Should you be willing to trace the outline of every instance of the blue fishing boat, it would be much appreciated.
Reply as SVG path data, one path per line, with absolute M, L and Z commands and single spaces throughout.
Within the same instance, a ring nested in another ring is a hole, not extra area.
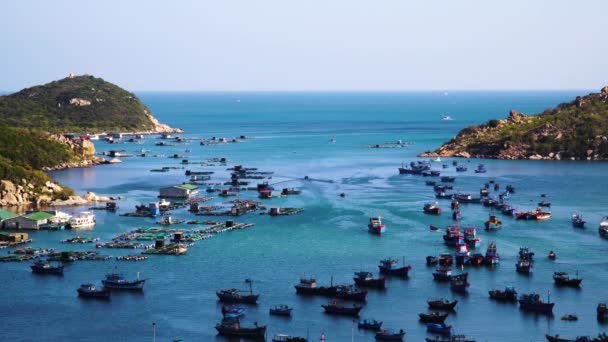
M 411 266 L 409 265 L 398 266 L 398 261 L 393 259 L 387 258 L 389 259 L 384 259 L 380 261 L 380 265 L 378 265 L 379 269 L 382 274 L 392 275 L 404 277 L 408 277 L 409 270 L 411 269 Z
M 245 312 L 245 308 L 241 306 L 222 306 L 222 314 L 224 318 L 238 318 L 244 316 Z
M 375 320 L 376 319 L 364 319 L 358 321 L 358 328 L 360 329 L 377 331 L 381 329 L 383 322 Z
M 376 333 L 375 338 L 378 341 L 403 341 L 403 338 L 406 332 L 402 329 L 398 330 L 400 331 L 383 330 Z
M 457 265 L 464 265 L 469 263 L 470 258 L 470 254 L 469 247 L 465 244 L 459 244 L 456 246 L 457 250 L 455 254 L 455 260 Z
M 496 216 L 497 215 L 490 214 L 489 217 L 488 221 L 485 222 L 485 230 L 488 231 L 494 231 L 498 230 L 502 228 L 502 221 L 498 220 Z
M 486 264 L 491 265 L 498 264 L 500 261 L 500 257 L 497 251 L 496 245 L 494 242 L 490 242 L 490 243 L 486 251 L 484 258 Z
M 452 330 L 452 326 L 450 325 L 441 324 L 437 323 L 431 323 L 427 324 L 427 332 L 432 333 L 434 333 L 442 335 L 451 335 Z
M 443 182 L 454 182 L 456 177 L 450 176 L 443 176 L 439 179 Z
M 99 288 L 93 284 L 82 284 L 77 290 L 79 296 L 85 298 L 105 299 L 109 299 L 111 294 L 110 290 L 106 288 Z
M 573 227 L 580 228 L 584 228 L 586 221 L 584 221 L 582 215 L 581 215 L 577 213 L 573 213 L 571 216 L 571 219 Z
M 274 307 L 269 309 L 269 313 L 270 315 L 287 316 L 291 316 L 292 308 L 286 305 L 277 305 Z
M 122 274 L 116 273 L 107 274 L 105 279 L 101 281 L 105 288 L 116 290 L 124 290 L 143 291 L 144 286 L 146 279 L 139 279 L 139 273 L 138 271 L 136 280 L 126 280 Z
M 549 297 L 547 302 L 545 302 L 541 299 L 540 295 L 536 293 L 526 294 L 521 295 L 518 301 L 521 309 L 528 311 L 532 311 L 542 313 L 546 313 L 551 314 L 555 303 L 551 303 Z
M 456 171 L 459 172 L 465 172 L 469 169 L 467 167 L 462 165 L 458 165 L 457 167 L 456 165 Z
M 468 282 L 468 273 L 464 273 L 460 274 L 451 276 L 450 283 L 450 287 L 452 291 L 459 293 L 466 293 L 467 289 L 470 285 Z
M 31 269 L 33 273 L 40 274 L 42 274 L 63 275 L 63 272 L 64 268 L 63 264 L 59 264 L 55 266 L 51 265 L 49 262 L 45 261 L 37 261 L 29 267 L 31 268 Z
M 368 231 L 373 234 L 382 235 L 386 230 L 386 226 L 382 223 L 381 218 L 380 216 L 376 217 L 369 218 Z

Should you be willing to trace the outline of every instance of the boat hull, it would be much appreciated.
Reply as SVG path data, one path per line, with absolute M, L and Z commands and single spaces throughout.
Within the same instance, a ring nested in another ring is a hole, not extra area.
M 118 283 L 110 281 L 104 280 L 102 280 L 103 287 L 114 290 L 137 291 L 143 291 L 145 280 L 139 280 L 128 282 L 124 282 Z

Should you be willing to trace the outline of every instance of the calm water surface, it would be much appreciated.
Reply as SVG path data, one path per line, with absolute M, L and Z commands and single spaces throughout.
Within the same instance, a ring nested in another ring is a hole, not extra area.
M 252 229 L 224 233 L 194 245 L 185 256 L 154 256 L 143 262 L 78 262 L 67 266 L 64 278 L 32 276 L 27 263 L 3 263 L 0 315 L 3 319 L 1 340 L 38 341 L 152 341 L 152 322 L 156 322 L 158 341 L 219 341 L 213 326 L 222 318 L 214 291 L 219 288 L 245 287 L 244 278 L 254 279 L 254 289 L 261 294 L 258 307 L 248 307 L 243 324 L 268 324 L 268 339 L 277 332 L 310 337 L 316 341 L 324 331 L 328 341 L 351 341 L 352 319 L 324 315 L 320 306 L 328 299 L 296 297 L 293 287 L 303 275 L 316 277 L 321 285 L 331 282 L 350 283 L 355 270 L 377 271 L 378 259 L 389 256 L 404 258 L 413 268 L 409 280 L 391 279 L 385 292 L 371 290 L 361 316 L 383 320 L 385 327 L 407 330 L 406 341 L 421 341 L 427 336 L 425 326 L 418 322 L 418 313 L 427 311 L 426 298 L 443 297 L 459 299 L 458 310 L 446 320 L 456 331 L 481 341 L 543 341 L 545 332 L 570 337 L 583 334 L 594 335 L 605 329 L 595 320 L 595 305 L 608 297 L 605 285 L 608 280 L 608 242 L 599 238 L 596 227 L 606 210 L 608 163 L 471 160 L 470 170 L 483 161 L 489 171 L 486 175 L 458 174 L 454 188 L 475 194 L 490 177 L 503 186 L 513 184 L 517 191 L 509 201 L 522 210 L 533 209 L 543 193 L 548 194 L 553 218 L 545 222 L 521 222 L 503 217 L 504 230 L 490 234 L 479 228 L 482 254 L 490 241 L 497 242 L 502 264 L 494 268 L 469 268 L 471 286 L 467 297 L 451 293 L 448 285 L 432 282 L 432 268 L 425 267 L 424 256 L 451 251 L 442 244 L 441 233 L 430 233 L 429 224 L 444 226 L 451 222 L 448 210 L 439 218 L 423 215 L 422 204 L 435 199 L 421 177 L 397 175 L 398 165 L 416 159 L 416 154 L 451 138 L 463 127 L 497 117 L 505 117 L 512 108 L 531 114 L 572 98 L 581 92 L 462 92 L 430 93 L 145 93 L 139 94 L 161 121 L 185 129 L 189 138 L 253 136 L 243 143 L 201 147 L 197 141 L 174 147 L 156 147 L 154 137 L 147 137 L 144 145 L 95 143 L 99 151 L 121 148 L 131 152 L 144 148 L 163 155 L 186 154 L 193 161 L 226 156 L 230 162 L 275 172 L 270 182 L 303 189 L 302 195 L 269 200 L 268 205 L 305 207 L 304 214 L 274 218 L 255 214 L 239 217 L 236 221 L 256 223 Z M 133 211 L 134 205 L 155 200 L 159 188 L 187 181 L 182 169 L 159 174 L 148 170 L 178 164 L 180 159 L 132 157 L 117 165 L 53 172 L 54 179 L 80 192 L 93 191 L 101 195 L 122 195 L 119 212 Z M 154 219 L 120 217 L 115 213 L 97 212 L 98 226 L 88 231 L 33 232 L 34 246 L 73 250 L 95 249 L 88 245 L 63 245 L 60 240 L 76 235 L 98 237 L 106 241 L 116 234 L 142 226 L 154 226 Z M 110 302 L 84 301 L 77 298 L 75 289 L 83 282 L 99 282 L 116 264 L 129 277 L 139 272 L 148 279 L 144 294 L 116 293 Z M 521 293 L 538 292 L 556 302 L 553 318 L 522 313 L 516 305 L 489 301 L 487 290 L 512 285 Z M 514 267 L 519 246 L 529 246 L 538 255 L 531 277 L 518 276 Z M 582 290 L 554 288 L 551 276 L 558 269 L 583 276 Z M 463 223 L 481 227 L 488 214 L 486 207 L 463 206 Z M 371 236 L 365 229 L 369 216 L 381 215 L 389 228 L 385 237 Z M 292 319 L 268 316 L 268 308 L 279 303 L 295 307 Z M 363 146 L 400 140 L 414 142 L 413 147 L 397 149 L 368 149 Z M 573 229 L 568 218 L 573 211 L 580 211 L 589 223 L 586 230 Z M 373 333 L 354 330 L 355 341 L 374 341 Z M 212 179 L 222 182 L 230 173 L 218 165 Z M 577 323 L 559 320 L 566 312 L 580 315 Z M 134 251 L 101 249 L 102 253 L 116 256 Z M 173 211 L 175 217 L 194 218 L 185 209 Z M 549 250 L 555 250 L 559 258 L 552 263 L 545 257 Z M 440 121 L 441 114 L 453 115 L 455 121 Z M 254 192 L 241 194 L 242 198 L 254 198 Z M 301 180 L 306 176 L 328 182 Z M 443 174 L 457 174 L 451 166 Z M 70 213 L 86 208 L 65 208 Z M 449 201 L 439 202 L 447 210 Z

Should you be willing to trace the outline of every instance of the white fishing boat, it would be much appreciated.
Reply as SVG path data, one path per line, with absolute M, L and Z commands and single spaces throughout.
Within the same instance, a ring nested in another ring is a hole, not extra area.
M 451 116 L 447 115 L 442 115 L 441 119 L 444 121 L 449 121 L 454 119 Z
M 70 227 L 73 229 L 78 228 L 85 228 L 92 227 L 96 224 L 96 219 L 94 214 L 90 212 L 82 212 L 77 215 L 71 217 L 68 222 Z

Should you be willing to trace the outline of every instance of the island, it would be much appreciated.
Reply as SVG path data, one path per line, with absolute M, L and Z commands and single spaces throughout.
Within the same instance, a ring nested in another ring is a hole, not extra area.
M 608 86 L 602 88 L 600 92 L 577 97 L 571 102 L 560 104 L 554 108 L 548 109 L 537 115 L 525 115 L 512 109 L 508 118 L 491 120 L 481 125 L 464 128 L 452 139 L 434 151 L 429 151 L 419 154 L 420 157 L 447 157 L 544 160 L 608 160 Z

